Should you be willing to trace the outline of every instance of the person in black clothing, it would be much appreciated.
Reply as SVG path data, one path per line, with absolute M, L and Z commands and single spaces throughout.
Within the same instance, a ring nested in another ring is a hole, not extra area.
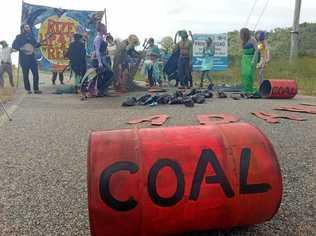
M 64 79 L 63 72 L 52 71 L 52 84 L 54 85 L 56 84 L 57 76 L 58 74 L 60 83 L 61 84 L 63 85 L 64 84 L 63 79 Z
M 76 89 L 79 89 L 82 77 L 85 75 L 87 69 L 86 60 L 86 51 L 84 42 L 82 40 L 82 36 L 83 35 L 75 33 L 73 37 L 74 37 L 74 41 L 70 43 L 68 51 L 66 54 L 67 59 L 69 57 L 71 70 L 75 73 L 75 83 Z
M 21 34 L 17 35 L 13 43 L 12 48 L 18 50 L 19 52 L 19 61 L 22 68 L 24 84 L 25 90 L 30 94 L 32 93 L 31 90 L 29 79 L 29 71 L 31 70 L 33 77 L 33 87 L 34 93 L 39 94 L 42 92 L 39 89 L 39 77 L 37 61 L 36 62 L 34 51 L 32 52 L 27 52 L 23 46 L 28 45 L 34 48 L 38 48 L 42 45 L 40 43 L 36 41 L 36 40 L 32 34 L 30 26 L 24 23 L 21 27 Z

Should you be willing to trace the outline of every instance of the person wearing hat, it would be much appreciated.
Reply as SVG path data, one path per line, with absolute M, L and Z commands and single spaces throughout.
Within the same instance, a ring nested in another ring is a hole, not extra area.
M 181 39 L 179 43 L 176 44 L 176 46 L 175 50 L 179 50 L 178 68 L 177 71 L 178 78 L 180 82 L 180 89 L 188 88 L 189 87 L 189 83 L 191 79 L 192 64 L 193 50 L 193 45 L 192 41 L 188 39 L 188 34 L 186 30 L 180 30 L 175 36 L 179 35 Z
M 86 71 L 86 51 L 84 42 L 82 40 L 83 36 L 80 34 L 76 33 L 72 36 L 74 40 L 70 43 L 69 48 L 65 56 L 70 59 L 69 63 L 71 70 L 74 72 L 75 76 L 75 87 L 78 92 L 78 88 L 79 89 L 82 77 L 85 75 Z
M 11 53 L 15 51 L 15 50 L 8 46 L 7 42 L 5 41 L 1 41 L 0 44 L 2 47 L 2 48 L 0 52 L 0 58 L 1 62 L 0 67 L 0 88 L 3 88 L 4 86 L 4 81 L 3 76 L 5 72 L 8 74 L 11 87 L 14 87 L 13 75 L 12 68 L 12 64 Z
M 19 61 L 22 68 L 23 77 L 25 90 L 30 94 L 32 93 L 31 90 L 29 78 L 29 71 L 31 70 L 33 77 L 33 89 L 35 94 L 39 94 L 42 93 L 39 89 L 39 75 L 37 62 L 35 56 L 34 50 L 29 50 L 29 48 L 25 49 L 26 44 L 27 46 L 34 48 L 39 48 L 41 45 L 34 37 L 32 33 L 31 27 L 27 24 L 22 24 L 21 29 L 21 34 L 17 35 L 12 45 L 12 48 L 19 51 Z

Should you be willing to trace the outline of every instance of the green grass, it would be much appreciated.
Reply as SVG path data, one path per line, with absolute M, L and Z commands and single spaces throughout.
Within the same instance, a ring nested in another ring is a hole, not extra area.
M 271 61 L 271 64 L 268 65 L 266 72 L 266 78 L 271 79 L 287 79 L 296 80 L 298 84 L 299 93 L 307 95 L 316 95 L 316 58 L 310 57 L 301 57 L 291 63 L 287 60 L 281 59 L 276 59 Z
M 287 58 L 273 58 L 266 68 L 265 75 L 265 79 L 279 79 L 296 80 L 298 85 L 299 92 L 300 94 L 316 96 L 316 57 L 301 57 L 292 63 L 291 64 Z M 228 70 L 227 71 L 211 73 L 215 84 L 219 84 L 223 83 L 228 84 L 240 84 L 240 58 L 234 58 Z M 199 85 L 200 79 L 200 73 L 193 73 L 193 79 L 195 85 Z M 143 81 L 146 79 L 139 72 L 135 76 L 135 80 Z M 256 81 L 256 87 L 258 84 Z
M 290 63 L 288 59 L 280 58 L 273 58 L 266 68 L 265 75 L 265 79 L 279 79 L 296 80 L 298 85 L 299 93 L 307 95 L 316 95 L 316 57 L 301 57 L 291 63 Z M 237 58 L 232 64 L 228 70 L 223 72 L 217 72 L 212 74 L 216 82 L 221 82 L 229 84 L 238 84 L 240 80 L 240 75 L 239 62 Z

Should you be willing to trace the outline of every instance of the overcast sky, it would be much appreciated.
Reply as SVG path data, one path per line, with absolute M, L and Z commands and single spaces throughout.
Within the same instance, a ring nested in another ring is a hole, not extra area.
M 135 33 L 142 39 L 146 37 L 153 37 L 157 39 L 168 35 L 173 36 L 176 31 L 180 29 L 185 29 L 190 30 L 194 33 L 219 33 L 239 29 L 245 26 L 245 22 L 255 1 L 255 0 L 160 0 L 154 1 L 150 0 L 103 0 L 27 0 L 26 2 L 35 4 L 72 9 L 87 10 L 100 10 L 107 9 L 108 30 L 114 35 L 124 39 L 131 33 Z M 269 30 L 278 27 L 292 26 L 295 0 L 270 0 L 267 8 L 261 20 L 258 25 L 257 29 Z M 4 39 L 11 43 L 15 36 L 19 31 L 22 0 L 9 0 L 2 2 L 0 17 L 0 40 Z M 302 0 L 301 22 L 316 22 L 316 0 Z M 257 0 L 258 2 L 249 22 L 248 27 L 252 28 L 255 26 L 267 0 Z

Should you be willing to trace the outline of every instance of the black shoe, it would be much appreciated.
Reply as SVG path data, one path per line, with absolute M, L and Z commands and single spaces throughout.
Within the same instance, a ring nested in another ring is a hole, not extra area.
M 178 90 L 178 91 L 175 92 L 174 96 L 177 97 L 183 97 L 184 96 L 183 92 Z
M 38 90 L 35 90 L 34 93 L 37 94 L 42 94 L 42 91 Z
M 205 97 L 206 98 L 212 98 L 213 97 L 213 93 L 208 90 L 203 91 L 202 93 Z
M 205 98 L 204 94 L 196 94 L 192 96 L 192 101 L 193 99 L 194 103 L 202 104 L 205 103 Z
M 144 95 L 137 100 L 137 103 L 141 105 L 145 105 L 143 104 L 152 96 L 150 94 L 146 94 Z
M 62 81 L 59 83 L 62 85 L 64 85 L 64 82 Z
M 28 90 L 27 91 L 28 94 L 32 94 L 32 91 Z
M 52 83 L 52 85 L 55 85 L 55 80 L 53 80 Z
M 134 97 L 130 98 L 129 98 L 121 104 L 123 105 L 121 106 L 127 107 L 131 106 L 135 106 L 137 102 L 137 99 Z
M 168 104 L 170 101 L 172 97 L 170 95 L 166 94 L 162 95 L 158 98 L 157 103 L 160 104 Z
M 197 89 L 193 89 L 191 90 L 190 90 L 184 93 L 184 96 L 192 96 L 200 92 L 201 91 L 195 90 Z
M 183 97 L 178 97 L 175 96 L 171 97 L 171 98 L 169 102 L 170 106 L 171 105 L 183 104 Z
M 227 95 L 222 91 L 218 91 L 218 95 L 217 93 L 218 97 L 219 98 L 227 98 Z
M 183 102 L 186 107 L 194 107 L 194 101 L 189 97 L 187 97 L 183 99 Z

